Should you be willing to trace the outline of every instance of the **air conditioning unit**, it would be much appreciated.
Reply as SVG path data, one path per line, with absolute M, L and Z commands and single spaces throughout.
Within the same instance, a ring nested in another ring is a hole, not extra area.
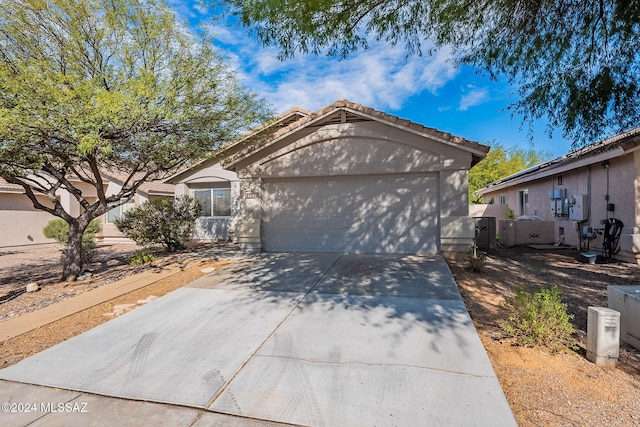
M 608 286 L 607 290 L 608 294 L 608 307 L 619 312 L 620 312 L 620 339 L 623 341 L 640 350 L 640 285 L 634 285 L 632 286 Z

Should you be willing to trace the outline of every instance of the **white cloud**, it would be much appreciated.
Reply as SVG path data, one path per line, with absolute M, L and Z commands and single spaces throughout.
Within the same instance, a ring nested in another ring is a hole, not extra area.
M 460 102 L 458 108 L 459 111 L 467 111 L 471 107 L 487 102 L 489 99 L 489 93 L 488 89 L 484 88 L 477 88 L 471 87 L 471 90 L 467 93 L 461 96 Z
M 236 71 L 245 86 L 268 100 L 277 112 L 286 110 L 295 104 L 315 111 L 338 99 L 343 98 L 382 110 L 400 110 L 408 99 L 425 91 L 435 94 L 446 84 L 456 78 L 458 70 L 449 63 L 450 50 L 445 48 L 435 52 L 432 56 L 406 58 L 406 52 L 403 46 L 392 47 L 383 42 L 370 41 L 371 50 L 357 52 L 343 60 L 332 58 L 298 54 L 294 58 L 283 61 L 278 60 L 278 48 L 261 46 L 258 42 L 247 35 L 246 30 L 224 21 L 201 21 Z M 168 0 L 185 19 L 192 19 L 205 10 L 183 0 Z
M 217 41 L 232 46 L 241 44 L 244 39 L 247 39 L 239 31 L 243 31 L 236 28 L 231 27 L 220 22 L 214 23 L 207 23 L 203 25 L 208 34 L 212 37 Z
M 452 55 L 450 48 L 443 48 L 434 53 L 434 55 L 430 58 L 432 59 L 428 67 L 424 67 L 421 74 L 420 79 L 424 84 L 424 88 L 435 94 L 439 88 L 443 87 L 446 83 L 456 78 L 458 71 L 450 62 Z
M 450 53 L 446 48 L 431 56 L 406 58 L 406 52 L 403 47 L 391 47 L 381 42 L 372 42 L 370 50 L 358 52 L 343 60 L 300 54 L 289 60 L 281 61 L 277 59 L 278 48 L 263 48 L 254 40 L 248 39 L 241 30 L 224 33 L 217 26 L 214 30 L 218 40 L 225 42 L 233 49 L 233 61 L 245 83 L 249 88 L 270 101 L 276 111 L 283 111 L 297 105 L 315 111 L 341 98 L 383 110 L 400 110 L 408 98 L 426 90 L 435 94 L 437 90 L 456 77 L 458 71 L 448 63 Z M 236 45 L 227 42 L 230 37 Z
M 458 76 L 459 70 L 450 64 L 451 51 L 445 48 L 438 50 L 431 56 L 406 58 L 406 52 L 403 46 L 392 47 L 385 43 L 371 40 L 369 50 L 356 52 L 344 60 L 300 54 L 284 62 L 277 59 L 278 49 L 273 47 L 262 47 L 256 40 L 249 37 L 245 29 L 235 25 L 230 25 L 224 20 L 200 19 L 205 11 L 197 2 L 188 3 L 181 0 L 168 0 L 176 9 L 178 15 L 191 22 L 204 24 L 209 32 L 237 72 L 244 85 L 268 100 L 276 111 L 283 111 L 295 105 L 314 110 L 342 98 L 382 110 L 400 110 L 409 98 L 426 91 L 434 95 L 444 86 Z M 466 98 L 461 101 L 460 109 L 465 109 L 472 105 L 473 98 Z

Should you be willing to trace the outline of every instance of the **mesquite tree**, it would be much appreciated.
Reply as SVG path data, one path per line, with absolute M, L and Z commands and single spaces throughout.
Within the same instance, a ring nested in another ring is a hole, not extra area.
M 63 271 L 63 280 L 75 280 L 82 270 L 82 235 L 91 220 L 128 201 L 143 183 L 164 178 L 190 162 L 204 156 L 219 144 L 264 120 L 267 113 L 264 103 L 241 87 L 227 64 L 214 50 L 211 41 L 192 33 L 178 23 L 172 10 L 162 3 L 139 0 L 3 0 L 0 4 L 0 175 L 10 183 L 21 185 L 35 207 L 65 220 L 69 225 L 68 253 Z M 121 190 L 107 195 L 105 177 L 115 175 L 123 182 Z M 79 207 L 67 210 L 61 199 L 70 196 Z M 88 185 L 92 197 L 83 197 Z
M 344 57 L 359 49 L 368 49 L 371 37 L 392 44 L 404 44 L 408 54 L 421 54 L 445 46 L 452 49 L 456 63 L 471 65 L 485 71 L 492 77 L 504 76 L 517 89 L 519 97 L 509 108 L 531 120 L 546 116 L 553 128 L 561 128 L 565 136 L 573 139 L 576 146 L 637 126 L 640 122 L 640 5 L 637 0 L 580 0 L 576 1 L 502 0 L 224 0 L 228 9 L 265 44 L 280 46 L 282 58 L 292 57 L 296 52 L 324 53 Z

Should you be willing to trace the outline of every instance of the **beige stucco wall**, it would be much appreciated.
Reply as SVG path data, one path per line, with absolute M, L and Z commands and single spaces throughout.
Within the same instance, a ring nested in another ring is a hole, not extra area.
M 47 223 L 57 217 L 43 211 L 35 209 L 26 195 L 17 193 L 0 193 L 0 224 L 4 224 L 0 229 L 0 249 L 7 249 L 17 247 L 38 247 L 44 244 L 50 245 L 56 243 L 51 239 L 46 239 L 42 234 L 42 230 Z M 106 222 L 106 214 L 99 217 L 102 229 L 96 238 L 103 240 L 132 242 L 124 238 L 114 225 Z M 81 206 L 73 196 L 64 190 L 59 190 L 57 196 L 65 210 L 75 217 L 81 213 Z M 75 182 L 74 185 L 81 190 L 83 197 L 90 203 L 94 203 L 97 198 L 96 189 L 90 184 Z M 137 206 L 149 199 L 160 198 L 165 196 L 152 196 L 148 198 L 144 193 L 137 193 L 133 199 Z M 107 195 L 113 194 L 121 190 L 121 185 L 114 182 L 109 182 L 105 189 Z M 38 196 L 40 202 L 48 206 L 52 206 L 46 197 Z M 10 228 L 6 224 L 11 224 Z
M 608 160 L 609 168 L 603 168 L 602 162 L 559 173 L 484 194 L 485 201 L 493 199 L 494 203 L 498 203 L 500 195 L 505 195 L 507 204 L 518 216 L 519 212 L 519 190 L 528 190 L 528 203 L 525 214 L 539 216 L 545 220 L 553 221 L 555 226 L 555 240 L 559 239 L 560 229 L 563 228 L 565 237 L 564 243 L 578 248 L 580 242 L 580 231 L 584 225 L 603 229 L 601 222 L 609 216 L 606 210 L 607 201 L 604 197 L 609 194 L 609 202 L 615 205 L 614 217 L 621 220 L 625 225 L 621 239 L 621 251 L 617 258 L 635 262 L 637 256 L 640 252 L 640 240 L 637 226 L 640 220 L 640 210 L 638 206 L 640 182 L 640 154 L 636 151 L 626 155 Z M 567 195 L 582 200 L 581 196 L 585 195 L 587 201 L 584 221 L 578 221 L 565 217 L 557 217 L 552 210 L 552 202 L 549 198 L 549 190 L 566 189 Z M 589 242 L 590 250 L 601 250 L 603 238 L 599 236 Z M 562 176 L 562 185 L 558 183 L 558 176 Z
M 0 232 L 0 250 L 7 250 L 19 248 L 24 248 L 32 246 L 51 245 L 56 244 L 55 240 L 45 238 L 42 232 L 47 223 L 55 217 L 46 212 L 34 208 L 31 202 L 26 195 L 15 193 L 0 193 Z M 48 206 L 52 204 L 44 197 L 38 197 L 39 201 Z
M 507 211 L 507 205 L 501 205 L 497 203 L 490 204 L 473 204 L 469 205 L 469 217 L 493 217 L 497 219 L 506 219 Z

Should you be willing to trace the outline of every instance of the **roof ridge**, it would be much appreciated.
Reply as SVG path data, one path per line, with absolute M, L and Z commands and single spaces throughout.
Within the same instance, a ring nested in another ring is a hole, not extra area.
M 489 147 L 485 145 L 430 127 L 393 115 L 349 101 L 343 97 L 334 102 L 291 123 L 258 140 L 222 161 L 227 162 L 232 161 L 266 145 L 277 138 L 301 128 L 308 123 L 333 112 L 340 109 L 348 109 L 361 114 L 367 115 L 375 119 L 385 121 L 395 125 L 419 132 L 426 133 L 449 142 L 453 144 L 457 144 L 485 152 L 489 152 Z

